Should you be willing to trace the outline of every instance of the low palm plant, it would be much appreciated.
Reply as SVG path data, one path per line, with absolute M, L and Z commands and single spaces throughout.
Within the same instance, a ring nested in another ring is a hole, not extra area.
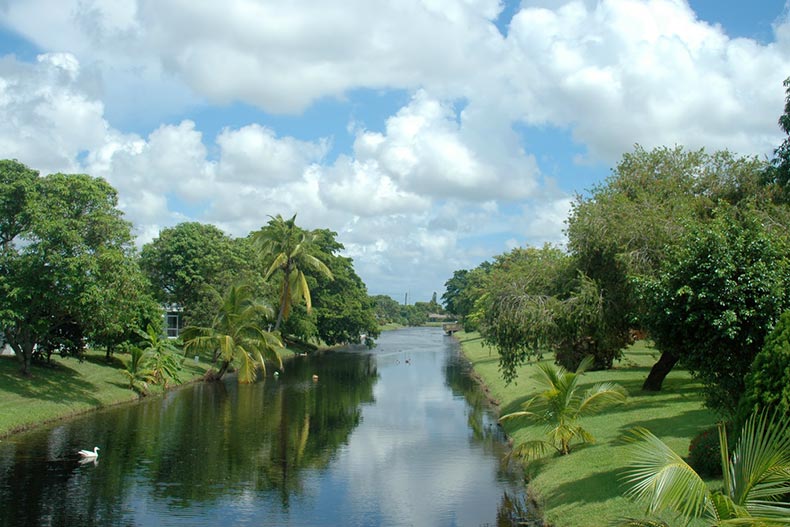
M 147 364 L 152 372 L 154 384 L 162 384 L 166 389 L 169 378 L 179 384 L 180 380 L 178 373 L 181 369 L 181 365 L 183 361 L 179 355 L 179 351 L 169 338 L 165 336 L 159 331 L 149 324 L 145 332 L 138 330 L 138 334 L 142 337 L 144 346 L 143 351 L 148 358 Z
M 126 364 L 126 368 L 121 372 L 126 376 L 129 381 L 129 387 L 140 395 L 148 395 L 148 383 L 154 381 L 153 371 L 147 366 L 148 362 L 148 356 L 144 351 L 137 347 L 131 347 L 130 352 L 130 359 Z
M 599 383 L 584 391 L 579 386 L 582 374 L 593 364 L 593 357 L 585 357 L 575 372 L 569 372 L 565 368 L 545 363 L 538 363 L 538 379 L 546 388 L 538 394 L 523 404 L 523 410 L 505 415 L 500 420 L 524 418 L 531 422 L 545 424 L 547 439 L 533 439 L 519 443 L 514 449 L 511 455 L 529 459 L 542 456 L 554 449 L 561 455 L 570 454 L 572 442 L 589 443 L 594 442 L 594 438 L 579 422 L 583 417 L 592 415 L 611 405 L 623 402 L 626 398 L 625 389 L 614 383 Z
M 261 328 L 272 314 L 271 309 L 256 300 L 248 286 L 231 286 L 223 298 L 219 309 L 210 326 L 206 327 L 189 326 L 183 330 L 184 350 L 188 353 L 193 351 L 200 352 L 205 351 L 214 355 L 215 359 L 220 361 L 220 368 L 216 378 L 221 378 L 234 360 L 240 365 L 238 379 L 240 383 L 251 383 L 256 380 L 258 368 L 265 372 L 265 359 L 274 360 L 282 369 L 282 363 L 278 350 L 283 348 L 282 344 L 275 334 Z
M 648 430 L 637 427 L 626 436 L 633 441 L 633 461 L 623 477 L 630 488 L 625 495 L 648 502 L 648 514 L 655 514 L 668 510 L 679 514 L 686 523 L 698 517 L 712 525 L 773 526 L 790 525 L 790 420 L 790 416 L 777 412 L 771 416 L 766 412 L 752 414 L 744 425 L 732 455 L 728 456 L 728 445 L 724 423 L 719 424 L 720 449 L 723 477 L 723 489 L 712 492 L 699 475 L 678 455 Z M 656 525 L 649 520 L 626 519 L 618 525 Z

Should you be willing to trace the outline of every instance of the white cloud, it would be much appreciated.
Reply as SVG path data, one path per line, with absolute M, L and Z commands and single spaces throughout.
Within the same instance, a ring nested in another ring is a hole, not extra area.
M 301 225 L 336 229 L 366 280 L 402 291 L 418 280 L 426 290 L 438 289 L 454 269 L 471 266 L 507 248 L 508 243 L 560 242 L 572 187 L 555 192 L 540 173 L 536 159 L 545 159 L 513 129 L 524 125 L 569 130 L 591 161 L 613 163 L 637 141 L 647 147 L 678 144 L 766 155 L 782 140 L 776 122 L 783 105 L 782 81 L 790 69 L 790 23 L 777 24 L 775 43 L 729 38 L 721 27 L 700 21 L 683 0 L 524 1 L 504 38 L 492 24 L 502 7 L 497 0 L 412 0 L 383 4 L 363 0 L 278 3 L 238 0 L 220 3 L 167 0 L 8 0 L 2 4 L 4 23 L 46 51 L 34 64 L 0 57 L 0 151 L 42 171 L 83 171 L 105 177 L 119 189 L 121 204 L 145 241 L 160 228 L 187 219 L 209 221 L 238 236 L 264 225 L 268 214 L 298 214 Z M 224 128 L 217 137 L 204 137 L 189 111 L 216 101 L 245 101 L 271 112 L 298 112 L 322 97 L 352 97 L 356 88 L 406 89 L 413 97 L 378 129 L 355 128 L 353 147 L 337 153 L 332 137 L 291 138 L 267 122 Z M 154 123 L 129 134 L 128 122 Z
M 321 161 L 328 147 L 327 141 L 322 141 L 317 144 L 297 140 L 287 137 L 278 139 L 273 130 L 254 123 L 236 130 L 224 129 L 215 142 L 221 147 L 221 161 L 219 165 L 219 173 L 225 180 L 251 183 L 268 184 L 281 183 L 301 178 L 306 167 L 312 163 Z
M 574 137 L 595 155 L 612 162 L 637 142 L 649 147 L 676 144 L 713 149 L 728 148 L 744 154 L 767 153 L 777 144 L 776 116 L 781 112 L 781 83 L 790 68 L 790 47 L 781 42 L 765 46 L 746 39 L 730 39 L 721 28 L 699 20 L 683 0 L 607 0 L 600 2 L 568 1 L 556 9 L 526 8 L 513 17 L 508 40 L 512 68 L 508 87 L 517 92 L 517 110 L 526 122 L 573 126 Z M 521 79 L 523 91 L 515 87 Z

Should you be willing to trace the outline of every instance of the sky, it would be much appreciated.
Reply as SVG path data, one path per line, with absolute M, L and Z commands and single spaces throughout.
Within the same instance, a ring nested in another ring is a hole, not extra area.
M 777 0 L 388 0 L 0 0 L 0 158 L 16 159 L 41 173 L 84 173 L 107 179 L 119 192 L 119 204 L 142 247 L 163 229 L 187 221 L 210 222 L 236 238 L 263 227 L 271 216 L 296 214 L 300 227 L 334 229 L 371 294 L 387 294 L 400 301 L 428 301 L 458 269 L 468 269 L 514 248 L 564 242 L 564 224 L 574 199 L 608 177 L 620 158 L 637 144 L 647 148 L 680 145 L 768 158 L 784 138 L 776 122 L 784 108 L 783 80 L 790 75 L 790 24 L 786 2 Z

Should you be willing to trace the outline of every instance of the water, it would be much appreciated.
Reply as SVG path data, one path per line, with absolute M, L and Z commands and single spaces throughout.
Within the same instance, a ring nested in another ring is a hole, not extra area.
M 454 344 L 436 328 L 417 328 L 384 333 L 374 351 L 338 352 L 293 360 L 280 378 L 242 387 L 230 382 L 194 385 L 143 403 L 111 409 L 0 441 L 0 525 L 116 526 L 183 525 L 403 526 L 508 525 L 515 514 L 511 499 L 520 496 L 522 485 L 501 466 L 505 442 Z M 100 447 L 98 462 L 80 464 L 77 449 Z

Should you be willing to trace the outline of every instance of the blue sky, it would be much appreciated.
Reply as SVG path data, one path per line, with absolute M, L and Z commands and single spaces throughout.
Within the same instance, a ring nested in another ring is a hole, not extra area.
M 677 144 L 690 148 L 729 149 L 743 155 L 769 156 L 782 137 L 776 121 L 784 106 L 783 78 L 790 76 L 790 28 L 785 1 L 647 0 L 400 0 L 396 2 L 353 0 L 180 2 L 175 0 L 0 0 L 0 157 L 17 159 L 42 172 L 83 172 L 108 179 L 119 191 L 120 202 L 142 245 L 181 220 L 210 222 L 238 237 L 265 224 L 268 215 L 297 213 L 302 227 L 334 229 L 371 293 L 427 301 L 457 269 L 468 268 L 517 246 L 563 243 L 563 224 L 574 196 L 604 179 L 621 156 L 637 143 L 649 148 Z

